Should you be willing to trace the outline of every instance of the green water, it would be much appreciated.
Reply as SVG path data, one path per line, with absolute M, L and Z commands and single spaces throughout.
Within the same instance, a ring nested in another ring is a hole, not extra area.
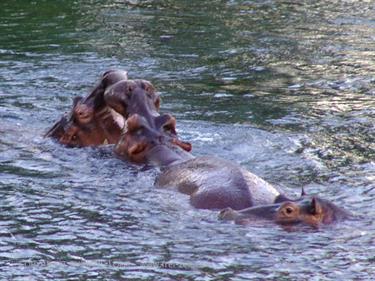
M 374 273 L 374 218 L 375 146 L 375 74 L 374 6 L 372 1 L 105 1 L 26 1 L 14 0 L 0 3 L 0 247 L 1 280 L 344 280 L 371 280 Z M 109 147 L 101 149 L 67 149 L 41 136 L 63 112 L 69 110 L 73 97 L 89 93 L 102 73 L 111 67 L 127 69 L 130 77 L 149 79 L 162 95 L 162 111 L 176 115 L 179 134 L 192 143 L 195 155 L 213 154 L 235 161 L 291 194 L 298 194 L 302 185 L 309 191 L 329 199 L 361 216 L 360 220 L 341 224 L 321 231 L 287 232 L 279 227 L 241 227 L 218 221 L 215 212 L 192 209 L 184 195 L 152 188 L 156 171 L 134 166 L 114 158 Z M 167 265 L 180 267 L 171 270 Z

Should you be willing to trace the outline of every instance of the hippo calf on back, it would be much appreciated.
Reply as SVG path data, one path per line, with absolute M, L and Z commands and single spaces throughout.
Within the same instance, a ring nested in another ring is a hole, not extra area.
M 346 219 L 352 216 L 349 212 L 339 207 L 327 200 L 314 196 L 312 197 L 304 196 L 299 199 L 294 201 L 286 201 L 279 203 L 261 206 L 253 207 L 237 211 L 230 208 L 227 208 L 219 212 L 219 218 L 223 220 L 229 220 L 233 221 L 237 224 L 246 225 L 250 225 L 262 221 L 268 221 L 285 226 L 295 225 L 297 224 L 308 225 L 316 228 L 322 225 L 326 225 Z

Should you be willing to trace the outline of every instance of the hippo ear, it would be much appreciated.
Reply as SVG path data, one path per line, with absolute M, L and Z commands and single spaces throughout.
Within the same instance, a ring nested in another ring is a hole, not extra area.
M 78 97 L 73 98 L 73 108 L 77 106 L 77 104 L 84 98 L 80 96 L 76 96 Z
M 311 201 L 311 214 L 315 215 L 319 215 L 323 213 L 323 209 L 322 205 L 316 197 L 313 197 Z
M 306 196 L 307 195 L 305 191 L 304 187 L 302 187 L 301 192 L 301 197 Z

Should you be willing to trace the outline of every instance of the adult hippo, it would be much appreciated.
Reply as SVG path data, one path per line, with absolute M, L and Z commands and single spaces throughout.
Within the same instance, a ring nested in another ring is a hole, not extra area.
M 271 204 L 278 201 L 287 200 L 278 190 L 264 180 L 232 162 L 212 156 L 195 157 L 184 150 L 184 144 L 179 141 L 175 141 L 161 130 L 150 125 L 148 121 L 142 116 L 135 114 L 127 119 L 127 131 L 115 148 L 115 152 L 128 160 L 138 163 L 147 163 L 162 167 L 161 172 L 156 181 L 156 187 L 172 187 L 185 194 L 189 195 L 191 204 L 196 208 L 205 209 L 222 209 L 228 207 L 238 210 L 258 205 Z M 175 119 L 168 114 L 158 126 L 175 131 Z M 158 123 L 157 117 L 151 124 Z
M 154 122 L 155 118 L 159 117 L 160 97 L 156 92 L 154 86 L 149 82 L 145 80 L 124 80 L 118 82 L 107 88 L 104 94 L 104 103 L 126 119 L 133 114 L 139 114 L 145 117 L 152 126 L 155 126 Z
M 66 114 L 58 121 L 54 125 L 45 135 L 45 137 L 51 137 L 58 140 L 62 144 L 72 147 L 77 147 L 99 145 L 103 143 L 114 143 L 118 141 L 124 123 L 124 119 L 110 111 L 103 101 L 103 97 L 105 89 L 116 82 L 128 79 L 127 71 L 122 70 L 108 70 L 102 76 L 100 81 L 86 98 L 78 97 L 74 98 L 73 102 L 73 106 L 70 112 Z
M 92 110 L 92 112 L 84 116 L 83 115 L 77 116 L 83 107 L 88 108 L 82 103 L 83 97 L 76 97 L 73 101 L 73 106 L 71 112 L 63 117 L 47 132 L 45 136 L 55 138 L 60 143 L 69 147 L 75 147 L 96 146 L 104 144 L 114 144 L 120 139 L 122 128 L 124 127 L 125 121 L 122 116 L 116 113 L 107 107 L 96 110 Z
M 160 99 L 151 83 L 145 80 L 128 80 L 126 71 L 114 70 L 105 73 L 100 82 L 91 93 L 86 98 L 78 97 L 74 99 L 73 107 L 70 113 L 64 116 L 47 132 L 45 136 L 55 138 L 62 144 L 72 147 L 94 146 L 111 143 L 112 144 L 117 143 L 120 138 L 122 130 L 125 124 L 125 118 L 119 114 L 106 104 L 104 100 L 104 93 L 106 89 L 121 81 L 125 81 L 125 85 L 132 85 L 131 91 L 136 91 L 138 96 L 144 97 L 141 101 L 134 99 L 122 105 L 131 111 L 133 108 L 137 111 L 137 102 L 142 103 L 142 109 L 139 113 L 146 115 L 159 109 Z M 150 100 L 150 102 L 145 102 L 145 100 Z
M 104 101 L 104 93 L 107 88 L 116 83 L 120 81 L 124 81 L 128 80 L 128 76 L 127 71 L 121 70 L 110 70 L 105 72 L 102 76 L 100 81 L 96 87 L 92 91 L 88 96 L 80 100 L 75 107 L 74 112 L 76 121 L 80 124 L 89 124 L 92 119 L 96 117 L 96 113 L 100 112 L 106 105 Z
M 192 147 L 191 144 L 179 140 L 175 128 L 175 119 L 168 114 L 160 115 L 158 111 L 159 110 L 160 100 L 159 96 L 155 92 L 154 87 L 148 82 L 144 80 L 129 80 L 118 82 L 107 89 L 104 94 L 104 100 L 107 105 L 119 114 L 126 120 L 134 115 L 137 120 L 140 115 L 147 125 L 151 130 L 156 131 L 161 135 L 168 137 L 168 141 L 176 145 L 186 151 L 190 151 Z M 124 154 L 121 152 L 125 150 L 122 146 L 129 144 L 125 139 L 128 128 L 125 128 L 124 133 L 116 146 L 115 150 L 120 155 Z M 132 122 L 126 122 L 126 126 L 132 126 Z M 132 161 L 136 161 L 135 157 Z
M 231 208 L 226 208 L 219 213 L 219 218 L 223 220 L 233 220 L 236 224 L 247 225 L 251 225 L 260 222 L 269 221 L 286 226 L 299 224 L 308 225 L 316 228 L 322 225 L 326 225 L 349 218 L 351 214 L 345 210 L 339 207 L 327 200 L 314 196 L 302 196 L 299 200 L 291 201 L 287 201 L 280 203 L 268 205 L 252 207 L 238 211 L 234 210 Z

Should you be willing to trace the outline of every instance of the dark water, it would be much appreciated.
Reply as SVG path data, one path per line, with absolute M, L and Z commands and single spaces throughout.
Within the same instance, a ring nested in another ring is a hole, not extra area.
M 373 222 L 375 194 L 375 7 L 373 1 L 107 1 L 102 0 L 82 1 L 5 1 L 0 2 L 0 209 L 0 280 L 325 280 L 372 280 L 375 275 L 375 227 Z M 296 196 L 304 185 L 308 192 L 330 199 L 362 218 L 319 230 L 288 232 L 277 226 L 242 227 L 218 221 L 215 212 L 191 209 L 184 194 L 154 189 L 153 182 L 157 171 L 131 165 L 114 158 L 109 147 L 101 149 L 68 149 L 41 137 L 47 128 L 69 107 L 73 96 L 87 94 L 103 71 L 115 67 L 127 69 L 131 78 L 144 78 L 152 81 L 163 96 L 162 111 L 177 115 L 179 134 L 193 143 L 195 155 L 213 154 L 235 161 Z

